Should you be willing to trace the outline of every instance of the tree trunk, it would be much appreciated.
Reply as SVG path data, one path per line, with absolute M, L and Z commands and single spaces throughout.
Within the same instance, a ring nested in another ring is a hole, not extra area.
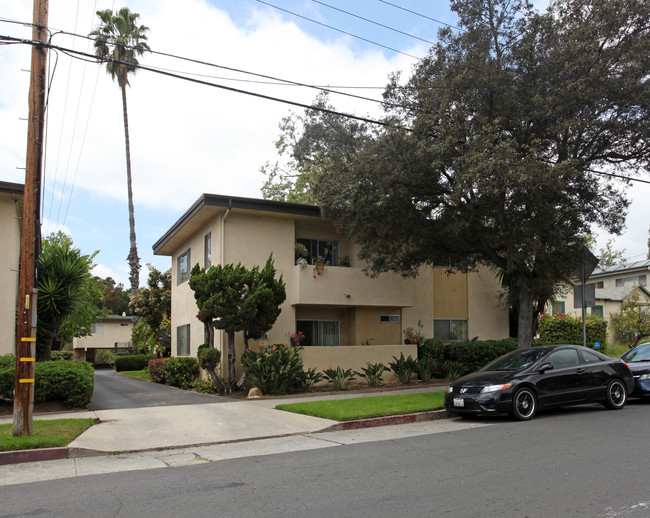
M 520 348 L 530 347 L 532 343 L 533 321 L 533 315 L 534 295 L 528 278 L 521 274 L 518 278 L 519 300 L 518 332 L 517 337 L 517 347 Z
M 227 391 L 230 392 L 234 389 L 236 383 L 235 380 L 235 362 L 236 358 L 235 347 L 235 337 L 234 332 L 229 331 L 227 334 L 228 338 L 228 379 L 226 384 L 227 386 Z
M 136 243 L 133 197 L 130 152 L 130 148 L 126 94 L 126 85 L 122 84 L 121 86 L 123 105 L 123 111 L 125 138 L 127 174 L 127 190 L 129 218 L 130 244 L 130 250 L 127 259 L 130 266 L 130 273 L 129 277 L 131 285 L 131 295 L 132 297 L 138 294 L 139 284 L 139 274 L 140 266 Z

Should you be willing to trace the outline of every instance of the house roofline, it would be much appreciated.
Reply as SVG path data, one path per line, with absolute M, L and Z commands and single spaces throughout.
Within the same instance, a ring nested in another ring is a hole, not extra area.
M 19 195 L 24 195 L 24 185 L 19 183 L 0 181 L 0 192 Z
M 236 209 L 278 213 L 303 216 L 316 217 L 321 218 L 320 208 L 316 206 L 303 204 L 243 197 L 228 196 L 211 194 L 204 193 L 172 226 L 152 247 L 155 256 L 203 207 L 222 207 L 228 209 Z

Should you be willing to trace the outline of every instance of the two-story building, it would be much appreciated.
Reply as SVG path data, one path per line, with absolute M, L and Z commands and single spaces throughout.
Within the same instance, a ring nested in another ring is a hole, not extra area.
M 91 327 L 91 334 L 83 337 L 74 337 L 72 343 L 75 360 L 94 362 L 96 351 L 100 349 L 106 349 L 116 353 L 130 351 L 131 345 L 131 338 L 134 325 L 134 317 L 122 315 L 111 315 L 107 317 L 98 319 Z
M 616 334 L 611 325 L 611 315 L 621 311 L 621 305 L 630 295 L 634 291 L 638 291 L 640 304 L 650 304 L 650 289 L 648 283 L 650 279 L 650 260 L 646 260 L 594 269 L 586 284 L 593 284 L 595 293 L 595 304 L 587 309 L 587 313 L 603 318 L 609 322 L 607 343 L 619 343 Z M 561 313 L 577 317 L 581 316 L 581 308 L 574 308 L 574 286 L 580 286 L 580 281 L 574 279 L 571 286 L 566 295 L 555 300 L 552 305 L 553 314 Z
M 508 337 L 508 312 L 498 302 L 499 282 L 488 269 L 469 274 L 448 272 L 448 268 L 422 268 L 417 278 L 405 278 L 395 273 L 384 273 L 373 279 L 364 273 L 364 265 L 357 257 L 359 249 L 356 244 L 338 231 L 334 221 L 322 218 L 318 207 L 285 202 L 204 194 L 192 206 L 152 247 L 156 255 L 170 256 L 172 263 L 172 356 L 194 356 L 203 341 L 203 325 L 197 318 L 198 310 L 188 281 L 192 267 L 243 263 L 245 267 L 263 266 L 271 253 L 277 273 L 285 281 L 287 295 L 280 316 L 264 341 L 268 343 L 289 343 L 289 333 L 300 331 L 305 335 L 303 356 L 304 366 L 322 369 L 331 366 L 360 369 L 367 362 L 388 362 L 402 352 L 416 356 L 416 345 L 405 343 L 403 332 L 408 327 L 421 330 L 425 337 L 437 336 L 444 340 L 495 339 Z M 226 335 L 216 330 L 214 343 L 224 352 L 226 348 Z M 243 350 L 243 339 L 238 332 L 236 345 L 238 357 Z M 319 260 L 325 264 L 322 273 L 312 265 Z
M 0 284 L 2 291 L 0 298 L 0 355 L 15 353 L 16 324 L 17 299 L 19 288 L 19 272 L 24 185 L 20 184 L 0 181 L 0 244 Z

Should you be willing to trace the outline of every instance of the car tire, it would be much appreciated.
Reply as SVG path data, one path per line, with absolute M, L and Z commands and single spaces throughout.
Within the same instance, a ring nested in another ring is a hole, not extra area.
M 537 397 L 533 390 L 527 387 L 523 387 L 515 392 L 512 403 L 511 416 L 514 420 L 524 421 L 532 419 L 536 415 L 537 409 Z
M 609 382 L 607 389 L 606 398 L 603 404 L 607 409 L 616 410 L 621 409 L 625 406 L 627 399 L 627 391 L 625 385 L 621 380 L 616 379 Z

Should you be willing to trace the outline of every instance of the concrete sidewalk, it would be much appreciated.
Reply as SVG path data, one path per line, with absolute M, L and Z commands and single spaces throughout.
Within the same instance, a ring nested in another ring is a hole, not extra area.
M 325 400 L 437 391 L 445 390 L 446 386 L 430 386 L 422 388 L 404 389 L 367 393 L 351 393 L 302 395 L 291 397 L 253 399 L 224 403 L 73 412 L 35 415 L 35 419 L 50 419 L 91 417 L 98 422 L 64 448 L 60 448 L 22 452 L 7 452 L 0 454 L 0 464 L 63 458 L 75 458 L 119 453 L 155 451 L 300 435 L 344 428 L 340 422 L 281 411 L 273 409 L 277 404 L 301 401 Z M 355 427 L 373 426 L 440 417 L 441 411 L 430 415 L 402 417 L 396 421 L 388 419 L 366 420 Z M 12 417 L 0 419 L 0 423 L 12 421 Z

